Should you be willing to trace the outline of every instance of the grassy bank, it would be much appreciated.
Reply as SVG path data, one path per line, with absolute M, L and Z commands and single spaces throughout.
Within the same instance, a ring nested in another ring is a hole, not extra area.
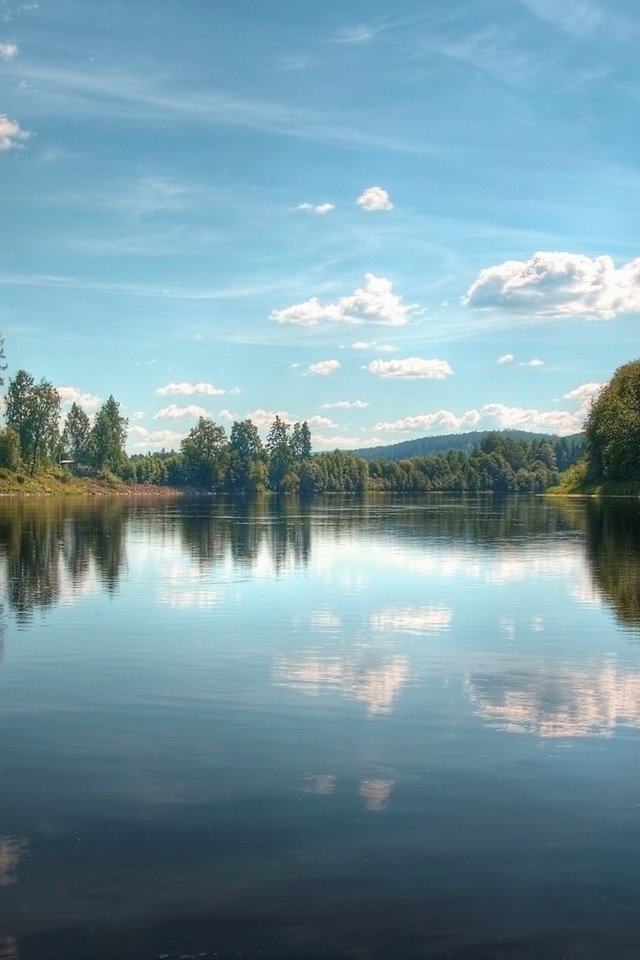
M 111 495 L 130 496 L 134 495 L 175 497 L 181 495 L 180 491 L 166 487 L 125 483 L 112 476 L 106 476 L 91 478 L 74 476 L 68 471 L 61 468 L 52 468 L 31 476 L 25 472 L 18 472 L 0 468 L 0 496 L 100 496 Z
M 559 484 L 544 492 L 549 495 L 564 495 L 602 497 L 640 497 L 640 480 L 592 481 L 587 480 L 587 465 L 585 461 L 579 461 L 565 472 L 561 477 Z

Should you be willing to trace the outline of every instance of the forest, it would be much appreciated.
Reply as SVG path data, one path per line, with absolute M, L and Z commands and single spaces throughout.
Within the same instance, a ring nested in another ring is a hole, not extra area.
M 326 492 L 358 492 L 368 489 L 409 492 L 449 491 L 542 492 L 557 482 L 561 473 L 576 463 L 582 452 L 581 435 L 568 438 L 534 435 L 530 441 L 499 433 L 486 434 L 469 450 L 453 450 L 396 460 L 381 457 L 370 459 L 342 450 L 313 453 L 308 422 L 288 423 L 276 415 L 264 442 L 251 419 L 233 422 L 230 432 L 210 419 L 202 416 L 182 441 L 179 450 L 130 455 L 125 450 L 128 422 L 115 398 L 111 395 L 92 418 L 75 402 L 62 419 L 60 396 L 49 380 L 36 381 L 26 370 L 19 370 L 8 384 L 5 400 L 5 426 L 0 432 L 0 469 L 33 476 L 43 469 L 65 470 L 81 477 L 96 477 L 113 483 L 140 484 L 202 491 L 251 494 L 261 492 L 312 494 Z

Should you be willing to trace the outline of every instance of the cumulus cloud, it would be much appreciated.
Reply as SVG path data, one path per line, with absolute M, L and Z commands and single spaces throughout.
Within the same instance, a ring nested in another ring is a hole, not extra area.
M 369 406 L 370 403 L 359 400 L 353 401 L 343 401 L 331 402 L 322 404 L 322 409 L 349 409 L 353 408 L 358 409 L 363 409 Z
M 498 358 L 497 363 L 500 365 L 511 364 L 515 359 L 515 355 L 508 353 Z
M 18 48 L 16 44 L 12 42 L 0 42 L 0 59 L 7 61 L 16 57 L 18 53 Z
M 416 309 L 416 305 L 405 304 L 401 296 L 393 292 L 392 283 L 387 279 L 367 272 L 364 287 L 358 289 L 353 293 L 340 298 L 335 303 L 321 304 L 316 296 L 306 301 L 283 309 L 272 311 L 271 318 L 282 324 L 289 324 L 303 326 L 316 326 L 321 323 L 336 323 L 358 325 L 369 323 L 391 326 L 400 326 L 408 323 L 411 315 Z
M 28 139 L 30 135 L 29 132 L 22 130 L 17 122 L 9 118 L 4 114 L 0 114 L 0 152 L 9 150 L 18 147 L 20 143 Z
M 218 388 L 211 384 L 202 382 L 194 384 L 186 382 L 172 382 L 155 390 L 155 395 L 166 396 L 176 395 L 187 396 L 191 396 L 195 395 L 204 396 L 218 396 L 230 392 L 224 389 Z
M 361 209 L 372 212 L 385 211 L 389 211 L 393 209 L 393 205 L 387 191 L 377 185 L 364 190 L 362 194 L 357 198 L 356 203 Z
M 576 399 L 582 401 L 589 400 L 598 395 L 605 385 L 605 384 L 594 382 L 588 382 L 577 387 L 564 395 L 564 399 Z
M 590 257 L 564 252 L 537 252 L 527 261 L 511 260 L 482 270 L 462 299 L 462 304 L 479 309 L 497 309 L 543 317 L 583 316 L 610 320 L 617 315 L 640 311 L 640 257 L 618 268 L 610 256 Z
M 277 416 L 284 422 L 288 424 L 292 424 L 296 421 L 295 417 L 284 411 L 269 411 L 259 408 L 246 415 L 246 419 L 250 419 L 258 429 L 271 426 Z
M 308 418 L 307 421 L 309 427 L 315 427 L 330 428 L 336 426 L 335 422 L 328 418 L 319 415 L 315 415 Z
M 101 402 L 99 397 L 82 391 L 72 386 L 61 386 L 55 388 L 63 405 L 76 403 L 87 412 L 91 412 L 97 410 Z
M 153 419 L 174 419 L 207 417 L 207 411 L 201 406 L 193 404 L 181 408 L 174 404 L 172 404 L 160 410 L 154 415 Z
M 538 368 L 544 366 L 544 361 L 538 358 L 534 358 L 525 362 L 521 362 L 518 366 L 526 366 L 534 368 Z
M 564 436 L 579 432 L 583 428 L 584 416 L 582 410 L 575 413 L 567 411 L 542 411 L 517 407 L 511 407 L 496 403 L 489 403 L 478 409 L 471 409 L 459 415 L 447 410 L 407 417 L 393 422 L 379 422 L 374 427 L 375 431 L 387 433 L 413 433 L 420 431 L 445 434 L 480 429 L 519 429 L 533 432 L 550 433 Z
M 134 425 L 128 430 L 129 441 L 133 449 L 140 451 L 140 450 L 149 451 L 175 448 L 180 442 L 184 438 L 185 434 L 170 430 L 163 430 L 151 431 L 141 426 Z
M 319 203 L 321 204 L 316 204 L 305 202 L 297 205 L 296 210 L 305 211 L 309 212 L 317 216 L 323 216 L 335 209 L 335 205 L 329 202 Z
M 435 359 L 426 359 L 415 357 L 411 357 L 400 360 L 384 360 L 378 359 L 371 362 L 367 368 L 370 372 L 382 378 L 427 379 L 443 379 L 453 374 L 453 370 L 447 361 Z
M 337 371 L 341 365 L 339 361 L 334 359 L 329 359 L 312 364 L 308 368 L 308 373 L 312 375 L 327 376 Z

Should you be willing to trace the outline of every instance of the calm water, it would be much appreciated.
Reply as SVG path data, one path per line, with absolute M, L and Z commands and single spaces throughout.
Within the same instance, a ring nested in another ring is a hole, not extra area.
M 635 958 L 640 952 L 640 509 L 636 504 L 476 499 L 333 499 L 313 502 L 198 502 L 1 503 L 0 564 L 3 661 L 0 667 L 0 960 L 149 960 L 160 955 L 283 960 L 341 960 Z

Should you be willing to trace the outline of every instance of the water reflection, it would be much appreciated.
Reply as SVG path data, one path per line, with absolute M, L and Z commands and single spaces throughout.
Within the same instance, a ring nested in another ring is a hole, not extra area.
M 640 510 L 637 500 L 620 500 L 614 503 L 591 500 L 585 505 L 586 535 L 587 550 L 596 585 L 612 604 L 616 614 L 622 622 L 636 625 L 640 623 Z
M 0 960 L 20 960 L 20 955 L 17 942 L 14 937 L 0 934 Z
M 9 607 L 21 623 L 29 622 L 35 609 L 43 610 L 93 591 L 115 592 L 128 567 L 132 537 L 138 553 L 144 545 L 169 548 L 178 578 L 184 583 L 187 566 L 193 567 L 193 587 L 178 595 L 168 587 L 165 601 L 177 605 L 211 606 L 220 599 L 211 585 L 198 583 L 209 571 L 227 569 L 253 576 L 264 571 L 279 573 L 306 566 L 321 544 L 323 562 L 330 565 L 336 542 L 345 543 L 366 531 L 368 560 L 426 576 L 446 574 L 489 582 L 523 581 L 564 564 L 568 571 L 575 560 L 575 535 L 584 536 L 593 582 L 573 586 L 579 601 L 596 603 L 604 596 L 624 623 L 640 624 L 640 511 L 635 501 L 545 501 L 527 497 L 510 499 L 451 497 L 408 498 L 374 495 L 360 498 L 328 498 L 307 503 L 296 498 L 264 498 L 143 503 L 125 498 L 82 503 L 57 500 L 43 502 L 17 501 L 0 505 L 0 557 L 4 562 L 4 587 Z M 370 622 L 373 630 L 435 631 L 449 629 L 453 617 L 450 607 L 434 604 L 383 610 Z M 333 612 L 327 611 L 315 615 L 330 628 Z
M 470 674 L 464 682 L 467 696 L 479 716 L 506 731 L 517 733 L 532 733 L 542 738 L 585 737 L 610 737 L 620 724 L 640 729 L 640 674 L 623 672 L 613 663 L 603 665 L 595 662 L 579 667 L 572 667 L 554 662 L 525 662 L 507 664 L 500 672 Z
M 393 705 L 409 675 L 409 666 L 406 657 L 399 656 L 373 666 L 358 662 L 353 658 L 327 657 L 311 657 L 304 659 L 279 658 L 274 668 L 273 679 L 276 684 L 299 690 L 308 695 L 317 696 L 323 692 L 336 692 L 345 698 L 366 703 L 368 716 L 390 713 Z
M 27 841 L 23 837 L 4 836 L 0 838 L 0 886 L 7 886 L 17 882 L 17 878 L 16 871 L 19 864 L 24 857 L 28 847 Z

